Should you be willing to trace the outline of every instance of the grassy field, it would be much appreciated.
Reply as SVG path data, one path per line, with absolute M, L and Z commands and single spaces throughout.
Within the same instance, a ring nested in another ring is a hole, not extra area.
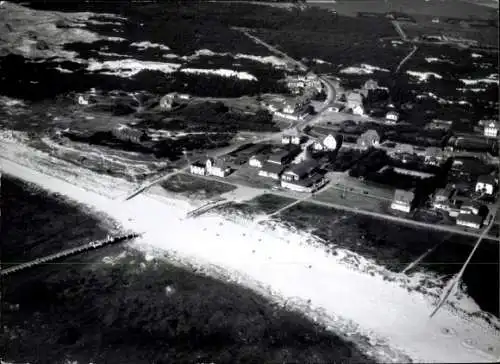
M 187 174 L 179 174 L 174 176 L 173 176 L 166 181 L 161 183 L 161 186 L 168 191 L 181 194 L 194 199 L 210 199 L 235 189 L 233 185 L 222 183 L 223 182 L 210 181 Z

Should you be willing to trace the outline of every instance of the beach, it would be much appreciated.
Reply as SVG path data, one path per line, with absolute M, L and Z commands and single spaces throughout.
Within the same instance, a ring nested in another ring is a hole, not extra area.
M 396 280 L 387 282 L 382 274 L 369 274 L 357 267 L 344 263 L 343 258 L 350 253 L 339 249 L 333 255 L 309 233 L 291 230 L 278 223 L 259 225 L 250 220 L 231 219 L 219 214 L 211 213 L 195 218 L 187 218 L 186 214 L 201 204 L 173 198 L 169 195 L 159 196 L 152 191 L 141 194 L 128 201 L 122 198 L 137 187 L 125 181 L 101 175 L 56 160 L 4 136 L 0 143 L 2 172 L 51 192 L 60 194 L 89 208 L 89 213 L 115 221 L 124 230 L 144 234 L 130 245 L 149 254 L 167 252 L 181 264 L 196 268 L 207 275 L 238 283 L 261 293 L 275 302 L 302 312 L 334 332 L 352 340 L 365 352 L 378 361 L 404 362 L 409 360 L 419 362 L 490 362 L 500 358 L 500 334 L 485 319 L 469 314 L 478 310 L 477 305 L 464 294 L 458 303 L 460 311 L 446 304 L 433 319 L 428 318 L 436 302 L 432 295 L 407 289 L 419 277 L 408 277 L 388 272 Z M 359 257 L 362 266 L 370 266 L 371 262 Z M 32 162 L 45 160 L 46 164 Z

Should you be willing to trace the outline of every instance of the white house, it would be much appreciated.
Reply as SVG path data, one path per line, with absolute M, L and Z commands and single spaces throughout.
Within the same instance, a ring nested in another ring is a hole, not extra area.
M 482 225 L 484 219 L 483 217 L 479 215 L 467 214 L 460 213 L 457 217 L 456 221 L 457 225 L 476 229 L 480 229 Z
M 224 177 L 230 174 L 231 170 L 225 163 L 222 159 L 219 159 L 215 160 L 211 158 L 209 158 L 206 162 L 206 172 L 211 175 L 219 177 Z
M 487 137 L 492 137 L 494 138 L 498 136 L 499 132 L 499 123 L 494 121 L 489 121 L 484 127 L 484 135 Z
M 292 128 L 285 130 L 283 133 L 282 140 L 282 144 L 292 144 L 299 145 L 301 142 L 301 137 L 300 133 L 297 128 Z
M 413 202 L 415 197 L 414 193 L 410 191 L 400 190 L 398 188 L 395 192 L 393 200 L 391 204 L 391 209 L 402 211 L 408 213 L 411 211 Z
M 89 103 L 89 102 L 84 96 L 80 95 L 79 97 L 78 95 L 78 104 L 83 105 L 88 105 Z
M 205 175 L 206 171 L 206 165 L 200 162 L 196 162 L 190 165 L 190 171 L 192 174 L 201 175 Z
M 495 180 L 493 176 L 489 175 L 481 175 L 483 176 L 479 176 L 477 182 L 476 181 L 475 191 L 478 192 L 488 195 L 493 195 L 493 193 L 495 186 Z
M 324 138 L 322 144 L 326 150 L 336 150 L 338 146 L 338 144 L 337 139 L 332 135 L 330 134 Z
M 262 168 L 265 159 L 263 157 L 254 155 L 250 158 L 249 163 L 250 166 L 258 168 Z
M 361 105 L 357 105 L 352 108 L 352 113 L 355 115 L 363 116 L 365 115 L 365 111 L 363 106 Z
M 396 124 L 399 120 L 400 116 L 398 112 L 394 111 L 389 111 L 386 115 L 385 117 L 387 125 L 388 124 Z

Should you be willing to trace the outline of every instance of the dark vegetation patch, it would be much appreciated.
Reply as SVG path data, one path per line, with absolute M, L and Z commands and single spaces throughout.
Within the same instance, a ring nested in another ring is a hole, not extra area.
M 94 72 L 89 72 L 80 64 L 66 61 L 62 62 L 49 60 L 45 62 L 36 63 L 15 54 L 0 58 L 0 80 L 5 87 L 1 90 L 3 95 L 27 100 L 36 101 L 53 98 L 61 94 L 72 92 L 82 92 L 95 88 L 105 91 L 120 90 L 132 92 L 146 90 L 153 93 L 164 94 L 171 92 L 189 93 L 198 96 L 225 97 L 236 97 L 271 92 L 276 93 L 285 92 L 284 86 L 277 82 L 278 73 L 270 67 L 264 68 L 258 65 L 260 81 L 241 80 L 236 77 L 224 77 L 215 75 L 187 74 L 176 72 L 168 75 L 158 71 L 142 71 L 130 78 L 126 78 Z M 74 71 L 71 73 L 62 73 L 55 69 L 59 66 Z
M 188 132 L 209 132 L 232 133 L 243 130 L 246 131 L 277 131 L 279 130 L 273 121 L 270 112 L 263 110 L 259 111 L 254 114 L 248 114 L 232 111 L 221 102 L 202 102 L 204 103 L 191 104 L 172 111 L 163 113 L 162 115 L 152 114 L 148 116 L 147 114 L 142 117 L 143 121 L 138 124 L 139 127 L 147 128 L 171 130 L 180 130 Z
M 184 136 L 174 139 L 165 139 L 157 142 L 137 143 L 122 140 L 117 138 L 109 131 L 100 131 L 86 135 L 82 135 L 69 132 L 63 134 L 72 141 L 83 142 L 92 145 L 100 145 L 133 152 L 138 152 L 146 154 L 152 154 L 158 158 L 167 158 L 172 161 L 178 160 L 182 156 L 184 151 L 205 150 L 214 149 L 229 146 L 229 143 L 233 136 L 230 134 L 212 134 L 208 139 L 206 135 L 200 134 L 193 134 Z
M 215 197 L 227 192 L 233 191 L 236 187 L 232 185 L 216 181 L 208 180 L 185 174 L 179 174 L 169 178 L 167 181 L 161 183 L 161 186 L 168 191 L 187 195 L 189 197 L 196 197 L 201 196 L 201 198 L 208 199 Z

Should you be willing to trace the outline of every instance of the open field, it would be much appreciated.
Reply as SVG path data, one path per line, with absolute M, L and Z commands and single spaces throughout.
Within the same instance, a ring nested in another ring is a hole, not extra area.
M 161 183 L 161 186 L 168 191 L 181 194 L 196 200 L 211 199 L 227 192 L 230 192 L 236 188 L 232 185 L 227 184 L 220 182 L 212 181 L 208 181 L 189 174 L 178 174 Z

